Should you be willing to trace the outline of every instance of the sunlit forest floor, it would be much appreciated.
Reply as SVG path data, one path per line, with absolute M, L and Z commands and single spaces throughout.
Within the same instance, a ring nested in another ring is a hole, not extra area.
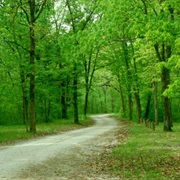
M 109 169 L 115 173 L 115 174 L 119 175 L 124 179 L 160 179 L 158 180 L 165 179 L 180 179 L 180 123 L 174 123 L 173 132 L 162 132 L 163 124 L 160 124 L 157 126 L 155 131 L 149 129 L 141 124 L 140 125 L 133 122 L 126 127 L 128 128 L 125 134 L 120 132 L 119 136 L 120 140 L 120 145 L 114 149 L 112 153 L 109 157 Z M 126 138 L 120 138 L 125 136 L 126 134 Z

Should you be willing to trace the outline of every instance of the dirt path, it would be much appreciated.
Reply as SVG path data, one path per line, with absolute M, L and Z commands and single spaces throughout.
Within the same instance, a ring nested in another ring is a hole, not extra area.
M 121 126 L 117 122 L 117 121 L 111 118 L 106 115 L 98 115 L 93 117 L 93 119 L 96 120 L 96 125 L 88 128 L 72 131 L 61 134 L 46 137 L 31 141 L 26 142 L 9 147 L 3 147 L 3 149 L 0 149 L 0 179 L 15 179 L 52 180 L 64 180 L 69 179 L 73 180 L 104 179 L 121 179 L 117 177 L 113 177 L 108 170 L 104 169 L 106 162 L 105 154 L 107 154 L 118 142 L 116 135 L 118 131 Z

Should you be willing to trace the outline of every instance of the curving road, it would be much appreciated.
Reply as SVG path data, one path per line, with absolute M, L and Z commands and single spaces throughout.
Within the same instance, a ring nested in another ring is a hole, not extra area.
M 29 166 L 36 165 L 39 163 L 44 162 L 49 159 L 61 153 L 63 156 L 63 153 L 68 151 L 75 146 L 80 145 L 84 143 L 89 141 L 93 141 L 94 138 L 98 138 L 98 136 L 102 135 L 116 128 L 118 123 L 117 121 L 111 118 L 106 115 L 96 115 L 91 117 L 97 122 L 94 126 L 82 129 L 76 130 L 71 131 L 60 134 L 48 136 L 40 138 L 34 140 L 30 140 L 10 146 L 0 148 L 0 179 L 14 179 L 18 178 L 18 173 L 25 169 Z

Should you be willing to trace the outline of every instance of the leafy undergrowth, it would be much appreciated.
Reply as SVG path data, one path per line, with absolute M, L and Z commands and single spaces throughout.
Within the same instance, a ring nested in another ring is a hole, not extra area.
M 118 175 L 123 179 L 161 179 L 165 180 L 174 179 L 180 179 L 180 124 L 174 124 L 174 132 L 163 132 L 162 129 L 163 129 L 162 124 L 158 126 L 155 131 L 150 130 L 143 126 L 131 122 L 129 128 L 126 140 L 120 143 L 118 147 L 114 149 L 110 157 L 110 169 L 114 174 Z
M 53 134 L 81 128 L 90 126 L 95 123 L 94 122 L 94 121 L 89 118 L 81 118 L 80 120 L 80 124 L 76 124 L 72 121 L 74 120 L 62 120 L 46 123 L 41 123 L 37 124 L 37 132 L 35 133 L 26 132 L 25 126 L 20 126 L 22 125 L 16 126 L 0 126 L 0 146 L 12 144 L 13 143 L 21 140 L 25 140 L 43 136 Z

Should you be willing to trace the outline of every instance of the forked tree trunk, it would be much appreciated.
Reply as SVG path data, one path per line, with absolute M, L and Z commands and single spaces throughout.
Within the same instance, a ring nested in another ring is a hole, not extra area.
M 91 91 L 92 81 L 94 76 L 97 60 L 99 53 L 99 49 L 98 47 L 95 58 L 94 57 L 94 62 L 92 58 L 93 53 L 93 49 L 92 48 L 89 55 L 88 62 L 85 58 L 84 60 L 83 64 L 84 62 L 85 76 L 85 96 L 84 111 L 84 116 L 86 116 L 88 109 L 88 104 L 90 89 Z

